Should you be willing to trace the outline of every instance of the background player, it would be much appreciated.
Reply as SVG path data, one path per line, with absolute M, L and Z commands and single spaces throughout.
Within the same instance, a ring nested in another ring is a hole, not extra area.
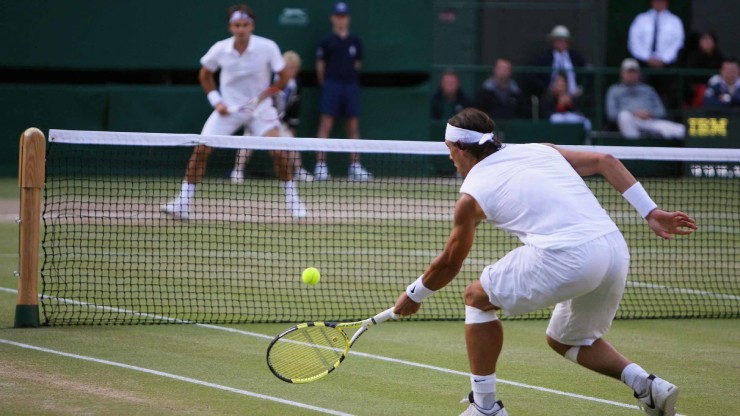
M 503 329 L 495 311 L 500 310 L 509 315 L 523 314 L 556 304 L 547 331 L 547 341 L 551 348 L 568 359 L 594 371 L 621 380 L 633 389 L 647 415 L 673 415 L 678 394 L 677 386 L 648 373 L 638 365 L 631 362 L 602 338 L 610 327 L 622 296 L 629 267 L 629 251 L 622 235 L 580 176 L 600 174 L 632 204 L 659 236 L 669 239 L 675 234 L 689 234 L 697 228 L 693 219 L 681 212 L 662 211 L 618 159 L 606 154 L 573 151 L 540 144 L 504 146 L 494 138 L 494 122 L 484 113 L 474 109 L 466 109 L 449 119 L 445 137 L 454 164 L 464 178 L 460 197 L 455 207 L 453 229 L 444 250 L 418 279 L 397 300 L 395 312 L 405 316 L 417 312 L 423 299 L 448 284 L 458 273 L 472 246 L 477 225 L 484 220 L 519 237 L 524 244 L 483 270 L 481 277 L 465 289 L 466 342 L 471 372 L 470 404 L 464 415 L 507 415 L 502 402 L 496 400 L 496 366 L 503 342 Z
M 228 28 L 233 37 L 215 43 L 201 59 L 202 67 L 199 74 L 199 81 L 214 109 L 201 131 L 201 135 L 231 135 L 243 127 L 255 135 L 276 137 L 280 135 L 278 114 L 271 100 L 265 100 L 286 86 L 287 78 L 284 71 L 285 64 L 277 44 L 271 40 L 253 34 L 255 25 L 253 12 L 247 5 L 237 5 L 229 8 L 227 12 Z M 208 158 L 213 149 L 204 145 L 197 145 L 190 159 L 180 194 L 162 207 L 162 211 L 178 219 L 188 220 L 191 201 L 195 195 L 196 186 L 204 176 Z M 307 216 L 305 207 L 300 200 L 297 189 L 292 179 L 292 169 L 287 151 L 271 151 L 276 173 L 284 193 L 286 205 L 293 217 L 300 218 Z M 247 111 L 230 112 L 228 108 L 237 108 L 251 102 L 257 96 L 255 106 Z M 220 70 L 220 92 L 216 87 L 214 73 Z M 278 80 L 270 85 L 273 73 L 279 73 Z

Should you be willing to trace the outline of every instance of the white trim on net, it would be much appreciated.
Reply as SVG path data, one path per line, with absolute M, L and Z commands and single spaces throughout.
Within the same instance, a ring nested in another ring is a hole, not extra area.
M 368 153 L 431 155 L 448 155 L 449 151 L 443 142 L 436 141 L 362 140 L 242 136 L 204 136 L 196 134 L 180 134 L 63 130 L 53 129 L 49 131 L 49 141 L 53 143 L 148 146 L 192 146 L 204 144 L 212 147 L 238 149 L 247 148 L 265 150 L 292 150 L 349 153 L 353 152 Z M 563 148 L 584 151 L 592 151 L 610 154 L 622 160 L 644 160 L 700 162 L 740 162 L 740 149 L 609 146 L 557 145 Z

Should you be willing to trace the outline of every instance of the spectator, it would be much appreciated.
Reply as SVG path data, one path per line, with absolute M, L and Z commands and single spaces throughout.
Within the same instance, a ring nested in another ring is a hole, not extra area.
M 501 58 L 497 60 L 492 72 L 492 76 L 485 80 L 477 94 L 474 104 L 474 107 L 497 119 L 507 119 L 520 118 L 526 116 L 526 108 L 523 94 L 517 83 L 511 78 L 512 70 L 512 65 L 510 61 L 506 59 Z
M 621 65 L 621 82 L 610 87 L 607 92 L 606 102 L 607 114 L 609 120 L 618 124 L 621 134 L 625 137 L 631 139 L 639 138 L 641 134 L 656 134 L 664 138 L 683 138 L 685 133 L 685 126 L 679 123 L 663 120 L 666 114 L 665 107 L 654 89 L 640 81 L 640 67 L 638 62 L 631 58 L 626 58 Z
M 551 73 L 543 73 L 531 74 L 528 79 L 533 94 L 540 96 L 546 93 L 556 77 L 560 72 L 565 74 L 568 82 L 569 94 L 572 96 L 579 96 L 582 92 L 582 88 L 578 83 L 574 68 L 582 68 L 588 65 L 583 55 L 576 51 L 570 49 L 571 34 L 568 28 L 562 24 L 554 27 L 548 37 L 552 47 L 536 56 L 532 64 L 533 66 L 552 67 Z
M 729 58 L 724 61 L 721 66 L 719 75 L 711 78 L 708 86 L 705 92 L 704 106 L 711 108 L 729 108 L 740 107 L 740 68 L 737 60 L 733 58 Z
M 547 93 L 540 100 L 540 113 L 542 117 L 548 119 L 553 123 L 578 123 L 583 124 L 586 131 L 591 131 L 591 121 L 576 109 L 576 100 L 569 92 L 567 77 L 561 73 L 556 75 Z
M 286 86 L 280 93 L 275 96 L 275 102 L 280 118 L 280 137 L 295 137 L 297 128 L 299 124 L 300 102 L 300 93 L 301 83 L 298 75 L 301 67 L 301 58 L 295 51 L 287 51 L 282 55 L 285 62 L 285 75 L 288 79 Z M 253 149 L 240 149 L 237 153 L 234 167 L 230 175 L 231 183 L 239 184 L 244 181 L 244 171 L 253 153 Z M 302 167 L 300 152 L 291 152 L 290 156 L 295 179 L 299 181 L 310 182 L 315 178 Z M 273 77 L 277 80 L 278 74 Z M 246 130 L 245 134 L 250 133 Z
M 714 70 L 721 67 L 724 60 L 724 56 L 718 47 L 717 36 L 712 32 L 707 31 L 700 33 L 694 33 L 688 38 L 684 47 L 680 52 L 678 62 L 681 67 L 696 69 L 710 69 Z M 703 99 L 707 80 L 707 76 L 690 76 L 686 78 L 686 88 L 684 96 L 685 101 L 692 107 L 696 107 L 700 106 Z
M 446 120 L 459 112 L 463 109 L 471 106 L 472 102 L 460 87 L 459 75 L 453 70 L 446 70 L 442 75 L 439 86 L 432 98 L 431 103 L 431 118 L 437 120 Z
M 645 66 L 653 68 L 660 68 L 672 64 L 676 61 L 679 51 L 684 43 L 684 32 L 682 20 L 668 10 L 668 0 L 651 0 L 651 9 L 636 16 L 631 25 L 629 31 L 628 48 L 633 57 Z
M 351 139 L 359 139 L 360 92 L 358 72 L 362 65 L 363 47 L 360 38 L 350 31 L 350 10 L 346 3 L 338 2 L 333 7 L 330 19 L 332 24 L 332 33 L 322 39 L 317 50 L 316 67 L 318 83 L 321 88 L 319 129 L 317 134 L 319 138 L 328 138 L 332 131 L 335 119 L 341 116 L 346 117 L 347 136 Z M 350 180 L 369 181 L 373 176 L 360 164 L 359 154 L 351 153 L 348 174 Z M 326 180 L 330 179 L 325 153 L 319 151 L 314 172 L 315 180 Z

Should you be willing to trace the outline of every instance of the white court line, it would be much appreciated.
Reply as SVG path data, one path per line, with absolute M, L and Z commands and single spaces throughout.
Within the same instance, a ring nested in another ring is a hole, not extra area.
M 84 302 L 52 297 L 46 297 L 57 300 L 62 302 L 87 306 L 124 313 L 183 323 L 191 323 L 199 327 L 229 332 L 269 340 L 273 340 L 273 336 L 210 324 L 202 324 L 184 320 L 145 313 L 136 312 L 117 308 L 94 305 Z M 501 379 L 497 379 L 497 382 L 523 388 L 585 400 L 626 408 L 635 409 L 639 410 L 639 406 L 588 396 L 566 392 L 528 384 Z M 421 368 L 454 375 L 469 377 L 469 373 L 410 361 L 359 352 L 350 350 L 350 354 L 387 362 Z M 0 287 L 0 291 L 4 291 L 13 293 L 17 293 L 17 290 Z M 678 413 L 677 416 L 683 416 Z
M 0 338 L 0 344 L 5 344 L 23 348 L 91 362 L 127 369 L 194 384 L 212 388 L 251 397 L 275 402 L 304 409 L 312 410 L 321 413 L 340 416 L 352 416 L 351 414 L 315 406 L 294 401 L 266 395 L 196 379 L 146 368 L 131 365 L 97 358 L 70 353 L 12 341 Z
M 653 289 L 658 289 L 681 294 L 700 295 L 704 295 L 722 299 L 736 300 L 740 300 L 740 296 L 731 295 L 725 294 L 719 294 L 711 292 L 692 289 L 681 288 L 677 288 L 669 286 L 654 284 L 638 282 L 627 282 L 627 286 L 634 287 L 639 287 Z

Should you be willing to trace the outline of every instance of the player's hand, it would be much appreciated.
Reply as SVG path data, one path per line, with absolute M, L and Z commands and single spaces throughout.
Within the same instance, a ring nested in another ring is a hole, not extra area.
M 405 291 L 398 298 L 394 308 L 395 313 L 401 316 L 407 316 L 415 314 L 421 307 L 421 303 L 417 303 L 409 298 Z
M 693 233 L 698 227 L 695 222 L 695 220 L 684 213 L 679 211 L 673 212 L 666 212 L 656 207 L 646 218 L 651 229 L 659 236 L 668 240 L 673 239 L 673 235 L 687 235 Z
M 215 109 L 218 113 L 222 115 L 226 115 L 230 114 L 228 108 L 225 104 L 221 103 L 218 103 L 215 108 Z

